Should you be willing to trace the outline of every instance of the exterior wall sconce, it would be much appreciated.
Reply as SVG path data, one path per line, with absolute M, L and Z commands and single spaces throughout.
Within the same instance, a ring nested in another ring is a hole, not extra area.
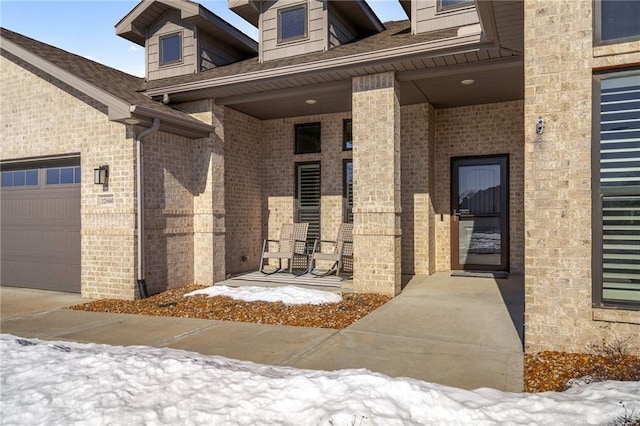
M 536 134 L 540 135 L 543 133 L 545 125 L 545 122 L 542 116 L 539 116 L 536 123 Z
M 105 185 L 107 181 L 108 177 L 108 172 L 109 166 L 107 165 L 103 165 L 99 167 L 94 169 L 94 183 L 96 184 Z

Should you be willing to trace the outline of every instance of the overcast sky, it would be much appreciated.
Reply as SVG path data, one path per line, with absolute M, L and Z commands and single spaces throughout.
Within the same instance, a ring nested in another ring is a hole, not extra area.
M 43 42 L 138 76 L 144 76 L 144 55 L 143 48 L 115 35 L 114 25 L 137 5 L 138 1 L 119 0 L 103 1 L 94 0 L 72 1 L 56 1 L 0 0 L 0 26 Z M 257 29 L 228 9 L 227 0 L 199 1 L 205 7 L 251 37 L 257 40 Z M 387 21 L 407 19 L 397 0 L 367 0 L 382 22 Z

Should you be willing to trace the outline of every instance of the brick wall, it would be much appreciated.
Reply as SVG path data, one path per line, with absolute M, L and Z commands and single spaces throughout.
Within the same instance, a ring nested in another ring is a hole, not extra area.
M 193 168 L 191 140 L 162 132 L 156 132 L 143 139 L 144 151 L 145 221 L 145 277 L 149 294 L 154 294 L 170 288 L 181 287 L 193 283 L 194 277 L 193 263 L 194 257 L 193 235 L 194 207 L 194 174 L 197 169 Z M 143 129 L 136 128 L 137 133 Z
M 133 299 L 135 295 L 135 221 L 134 174 L 135 152 L 133 139 L 127 133 L 125 126 L 108 121 L 106 107 L 15 58 L 7 59 L 3 56 L 1 60 L 0 87 L 0 123 L 2 146 L 1 159 L 13 159 L 79 153 L 82 171 L 81 200 L 81 260 L 82 270 L 81 281 L 83 297 L 97 298 L 102 297 Z M 103 187 L 93 183 L 93 168 L 108 163 L 110 174 L 108 190 L 103 192 Z M 113 197 L 114 202 L 106 207 L 98 204 L 100 195 L 108 195 Z
M 598 47 L 593 47 L 593 21 L 591 0 L 565 2 L 525 1 L 525 107 L 524 111 L 525 157 L 525 253 L 526 257 L 525 276 L 525 351 L 532 352 L 551 350 L 582 352 L 588 343 L 615 339 L 631 339 L 633 352 L 640 353 L 640 311 L 610 311 L 592 308 L 591 233 L 591 151 L 592 77 L 594 70 L 640 63 L 640 42 Z M 543 135 L 535 135 L 535 123 L 539 115 L 545 119 L 546 126 Z
M 338 113 L 332 114 L 316 115 L 282 119 L 268 120 L 262 122 L 262 133 L 259 138 L 261 149 L 263 233 L 265 238 L 278 239 L 282 223 L 294 222 L 295 202 L 295 163 L 317 161 L 321 162 L 321 238 L 327 240 L 335 240 L 339 225 L 343 222 L 342 210 L 343 160 L 353 157 L 351 151 L 342 151 L 343 135 L 343 120 L 351 117 L 351 113 Z M 295 124 L 321 122 L 321 152 L 309 154 L 294 154 Z
M 509 154 L 510 251 L 510 272 L 515 273 L 522 273 L 524 268 L 523 246 L 524 242 L 523 185 L 524 184 L 522 123 L 523 105 L 521 101 L 498 103 L 436 110 L 435 165 L 435 198 L 434 202 L 435 218 L 436 271 L 448 271 L 451 267 L 451 250 L 450 235 L 451 229 L 450 206 L 451 177 L 450 162 L 451 157 L 486 155 Z
M 432 193 L 433 181 L 429 179 L 433 174 L 433 165 L 434 155 L 433 148 L 435 123 L 433 119 L 433 108 L 428 104 L 418 104 L 420 105 L 402 106 L 401 111 L 401 143 L 402 215 L 401 221 L 402 233 L 402 274 L 431 274 L 434 270 L 434 259 L 433 246 L 435 235 L 434 231 Z
M 224 205 L 225 189 L 224 181 L 225 165 L 225 148 L 224 107 L 216 106 L 211 99 L 206 99 L 182 104 L 178 106 L 180 110 L 199 120 L 215 127 L 212 137 L 187 141 L 190 148 L 191 166 L 193 174 L 193 279 L 196 284 L 211 285 L 225 279 L 225 222 L 226 218 Z
M 269 139 L 262 131 L 262 121 L 228 108 L 224 109 L 225 138 L 225 178 L 226 246 L 226 269 L 228 274 L 235 274 L 257 270 L 261 253 L 262 235 L 262 195 L 261 164 L 263 157 L 264 147 Z
M 400 293 L 401 279 L 401 206 L 400 129 L 401 125 L 398 86 L 393 72 L 357 77 L 352 80 L 353 87 L 352 102 L 353 109 L 354 181 L 354 290 L 396 295 Z

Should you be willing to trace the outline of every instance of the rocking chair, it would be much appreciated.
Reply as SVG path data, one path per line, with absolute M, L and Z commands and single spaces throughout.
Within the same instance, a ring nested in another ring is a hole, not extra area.
M 316 240 L 310 260 L 308 272 L 317 276 L 326 276 L 334 272 L 339 278 L 344 264 L 345 260 L 353 262 L 353 223 L 342 223 L 339 228 L 337 237 L 335 241 L 320 240 L 320 244 Z M 316 272 L 315 266 L 316 260 L 325 261 L 332 261 L 333 263 L 330 269 L 324 272 Z M 331 251 L 323 254 L 320 250 L 321 243 L 330 243 L 332 247 Z
M 293 273 L 294 260 L 301 257 L 305 259 L 306 266 L 308 257 L 306 250 L 306 242 L 309 223 L 291 223 L 282 225 L 280 236 L 279 240 L 264 240 L 263 245 L 260 267 L 260 272 L 269 275 L 279 272 L 282 268 L 282 259 L 288 260 L 289 272 Z M 264 269 L 265 261 L 270 259 L 278 259 L 278 268 L 268 271 Z M 277 247 L 276 251 L 269 251 L 269 243 L 276 243 Z

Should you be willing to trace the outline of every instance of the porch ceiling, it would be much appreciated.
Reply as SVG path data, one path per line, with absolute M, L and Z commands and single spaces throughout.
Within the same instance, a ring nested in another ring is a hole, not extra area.
M 309 57 L 294 58 L 274 68 L 275 64 L 241 63 L 236 68 L 223 69 L 196 77 L 191 81 L 172 81 L 162 87 L 149 87 L 147 93 L 156 98 L 167 92 L 175 103 L 206 97 L 214 98 L 218 103 L 261 119 L 270 119 L 347 111 L 351 111 L 351 82 L 354 77 L 392 71 L 400 83 L 400 104 L 405 105 L 428 102 L 439 108 L 481 104 L 524 99 L 523 44 L 523 6 L 521 0 L 502 0 L 498 1 L 476 1 L 483 33 L 471 27 L 461 28 L 451 34 L 441 34 L 437 37 L 411 36 L 404 21 L 387 23 L 387 33 L 366 39 L 359 43 L 370 43 L 365 50 L 356 43 Z M 463 85 L 462 80 L 473 80 L 473 84 Z M 377 36 L 387 44 L 376 44 Z M 316 103 L 305 103 L 312 98 Z
M 397 72 L 397 77 L 400 83 L 400 105 L 408 105 L 427 102 L 438 108 L 481 104 L 523 99 L 524 78 L 521 57 L 510 57 L 472 64 L 454 65 L 432 69 Z M 218 98 L 216 102 L 260 119 L 270 119 L 351 111 L 351 79 L 346 80 L 239 95 Z M 473 80 L 474 84 L 466 85 L 460 83 L 464 80 Z M 305 100 L 314 99 L 316 104 L 307 104 Z

